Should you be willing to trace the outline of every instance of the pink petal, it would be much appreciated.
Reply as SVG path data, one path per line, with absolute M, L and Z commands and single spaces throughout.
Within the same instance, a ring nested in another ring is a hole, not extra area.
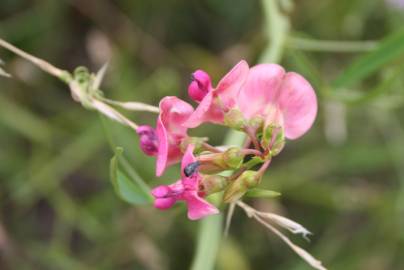
M 239 108 L 242 112 L 245 118 L 249 119 L 257 115 L 265 115 L 266 111 L 270 105 L 275 105 L 278 95 L 279 97 L 280 86 L 285 73 L 284 69 L 280 66 L 276 64 L 261 64 L 251 68 L 247 80 L 239 94 L 238 101 Z
M 187 128 L 182 125 L 189 117 L 194 111 L 192 106 L 186 102 L 176 97 L 172 96 L 164 97 L 160 102 L 160 116 L 169 134 L 184 135 L 186 134 Z
M 315 92 L 309 82 L 300 75 L 293 72 L 288 72 L 285 77 L 281 87 L 279 101 L 279 107 L 283 116 L 285 132 L 285 136 L 289 139 L 295 139 L 301 136 L 309 130 L 315 119 L 317 112 L 317 100 Z
M 161 198 L 165 197 L 169 195 L 171 191 L 170 187 L 165 185 L 162 185 L 155 188 L 151 191 L 152 195 L 156 198 Z
M 175 163 L 179 161 L 182 155 L 180 145 L 181 140 L 187 136 L 187 128 L 183 126 L 183 124 L 193 112 L 192 106 L 176 97 L 164 97 L 160 103 L 160 114 L 157 121 L 156 128 L 156 133 L 159 141 L 157 157 L 156 174 L 157 176 L 161 176 L 167 166 Z
M 188 119 L 184 124 L 184 126 L 190 128 L 194 128 L 198 126 L 204 122 L 210 122 L 219 124 L 223 122 L 224 115 L 222 110 L 214 104 L 214 91 L 210 91 L 202 100 L 194 112 Z
M 219 96 L 220 100 L 227 109 L 234 107 L 240 90 L 246 81 L 249 73 L 249 67 L 246 61 L 242 60 L 237 64 L 220 80 L 215 90 L 217 96 Z
M 193 194 L 187 194 L 186 199 L 185 198 L 188 208 L 188 218 L 192 220 L 196 220 L 205 217 L 209 215 L 218 214 L 219 210 L 214 206 L 206 201 L 197 196 L 196 192 L 191 193 Z
M 167 165 L 168 153 L 168 144 L 169 144 L 166 130 L 162 122 L 160 116 L 157 121 L 156 129 L 156 133 L 159 141 L 156 165 L 156 175 L 160 177 L 163 173 Z

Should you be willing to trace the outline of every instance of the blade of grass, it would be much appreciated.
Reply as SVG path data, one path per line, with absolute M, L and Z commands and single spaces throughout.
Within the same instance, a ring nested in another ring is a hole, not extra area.
M 384 65 L 392 61 L 396 60 L 400 57 L 404 55 L 404 29 L 394 33 L 383 39 L 379 46 L 373 51 L 363 56 L 361 56 L 357 59 L 347 68 L 333 81 L 332 86 L 335 89 L 351 86 L 353 84 L 358 82 L 374 73 Z

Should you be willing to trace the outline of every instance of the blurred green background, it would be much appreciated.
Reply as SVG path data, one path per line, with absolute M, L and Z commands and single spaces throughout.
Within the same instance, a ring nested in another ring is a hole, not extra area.
M 277 212 L 301 223 L 314 233 L 309 244 L 296 236 L 290 237 L 332 269 L 404 269 L 404 6 L 403 1 L 347 0 L 330 0 L 280 1 L 280 8 L 290 26 L 284 28 L 268 19 L 262 2 L 242 0 L 117 0 L 113 1 L 101 0 L 0 0 L 0 36 L 19 47 L 62 68 L 72 70 L 82 64 L 95 71 L 110 59 L 110 67 L 103 85 L 106 96 L 119 100 L 132 100 L 156 104 L 164 95 L 177 95 L 187 100 L 186 89 L 191 71 L 201 67 L 211 73 L 215 82 L 236 62 L 245 58 L 251 65 L 265 60 L 267 48 L 281 41 L 279 60 L 287 69 L 303 73 L 313 85 L 319 97 L 319 114 L 312 130 L 301 139 L 287 143 L 286 148 L 273 162 L 262 185 L 283 194 L 279 199 L 247 201 L 256 207 Z M 0 78 L 0 269 L 149 269 L 154 270 L 189 269 L 195 250 L 199 223 L 187 220 L 181 205 L 166 212 L 157 211 L 150 206 L 133 207 L 121 201 L 115 194 L 109 180 L 109 160 L 113 154 L 110 141 L 124 147 L 129 160 L 139 175 L 152 186 L 178 179 L 178 168 L 171 168 L 160 181 L 154 175 L 154 159 L 141 155 L 135 134 L 83 108 L 72 100 L 67 86 L 20 59 L 0 48 L 0 56 L 15 79 Z M 311 269 L 283 243 L 238 209 L 234 217 L 229 239 L 221 243 L 216 264 L 216 270 L 283 269 Z M 197 130 L 196 134 L 210 136 L 212 145 L 223 142 L 224 129 L 208 125 Z M 143 113 L 126 114 L 138 123 L 154 123 L 154 115 Z

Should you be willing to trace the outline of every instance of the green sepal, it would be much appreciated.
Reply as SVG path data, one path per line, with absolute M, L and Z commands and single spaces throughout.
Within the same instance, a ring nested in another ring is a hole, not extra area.
M 231 147 L 223 153 L 223 160 L 224 162 L 227 166 L 227 168 L 232 169 L 238 169 L 243 163 L 244 156 L 245 156 L 240 149 L 241 148 L 235 147 Z

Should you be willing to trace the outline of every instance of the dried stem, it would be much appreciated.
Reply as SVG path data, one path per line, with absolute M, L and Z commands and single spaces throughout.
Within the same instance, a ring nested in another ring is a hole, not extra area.
M 270 224 L 261 217 L 263 214 L 267 214 L 269 213 L 264 213 L 257 210 L 240 201 L 239 200 L 236 204 L 245 211 L 248 217 L 253 218 L 261 224 L 270 230 L 279 237 L 283 241 L 296 253 L 310 265 L 314 268 L 320 270 L 326 270 L 326 269 L 319 260 L 315 259 L 312 255 L 300 247 L 296 245 L 286 236 L 280 231 L 276 228 Z M 280 223 L 277 224 L 283 227 L 289 228 Z M 289 222 L 290 220 L 284 218 Z
M 121 107 L 130 110 L 146 111 L 155 113 L 159 113 L 159 108 L 147 104 L 136 102 L 120 102 L 93 95 L 87 93 L 68 71 L 60 69 L 45 61 L 21 50 L 13 45 L 0 38 L 0 46 L 10 51 L 32 63 L 47 73 L 56 77 L 62 80 L 69 85 L 72 96 L 75 101 L 80 102 L 87 108 L 94 109 L 111 119 L 129 127 L 135 130 L 138 128 L 137 124 L 127 118 L 112 107 L 105 103 L 107 103 Z M 98 90 L 107 65 L 104 65 L 100 72 L 93 83 L 92 87 L 97 88 L 93 90 Z
M 90 98 L 88 101 L 90 106 L 109 118 L 113 120 L 129 127 L 130 127 L 136 131 L 138 127 L 138 125 L 133 122 L 120 113 L 110 106 L 94 98 Z M 77 101 L 81 101 L 83 97 L 82 96 L 83 94 L 79 84 L 75 81 L 74 80 L 69 83 L 69 86 L 71 90 L 73 98 Z
M 134 111 L 144 111 L 154 113 L 159 113 L 159 108 L 155 106 L 139 102 L 123 102 L 117 101 L 101 97 L 103 98 L 98 98 L 101 100 L 109 104 L 113 105 L 118 106 L 124 109 Z
M 25 52 L 4 40 L 0 38 L 0 46 L 6 49 L 27 60 L 35 65 L 44 71 L 56 77 L 60 78 L 64 78 L 68 72 L 64 70 L 62 70 L 43 60 Z

